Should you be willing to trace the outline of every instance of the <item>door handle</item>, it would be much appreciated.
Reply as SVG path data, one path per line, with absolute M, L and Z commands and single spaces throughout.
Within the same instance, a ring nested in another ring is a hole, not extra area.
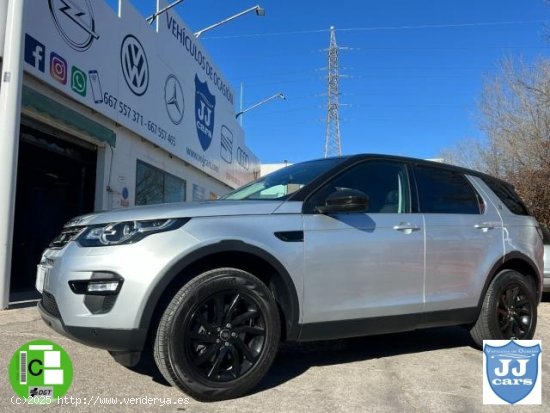
M 485 232 L 486 232 L 489 230 L 491 230 L 501 225 L 499 223 L 491 222 L 481 222 L 483 223 L 475 224 L 474 227 L 475 229 L 479 229 Z
M 417 231 L 421 229 L 418 225 L 407 223 L 401 223 L 398 225 L 393 226 L 393 229 L 408 234 L 412 233 L 413 231 Z

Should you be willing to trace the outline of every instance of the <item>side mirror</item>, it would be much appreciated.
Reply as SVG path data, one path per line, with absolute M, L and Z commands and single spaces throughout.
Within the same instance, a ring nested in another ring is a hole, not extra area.
M 326 199 L 325 205 L 316 207 L 316 211 L 323 214 L 343 212 L 366 212 L 368 208 L 369 200 L 368 196 L 364 192 L 352 189 L 344 188 L 329 195 Z

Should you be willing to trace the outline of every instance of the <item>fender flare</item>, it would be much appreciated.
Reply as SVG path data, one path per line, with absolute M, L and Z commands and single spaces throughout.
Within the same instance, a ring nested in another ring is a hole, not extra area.
M 299 320 L 299 301 L 295 286 L 289 273 L 279 260 L 261 248 L 251 245 L 239 240 L 225 240 L 217 243 L 202 247 L 182 257 L 179 261 L 166 271 L 154 287 L 148 298 L 142 313 L 139 325 L 142 328 L 149 330 L 152 319 L 160 299 L 166 289 L 179 274 L 191 265 L 201 259 L 213 254 L 222 253 L 241 252 L 253 255 L 266 262 L 273 267 L 280 277 L 285 295 L 288 299 L 286 305 L 282 305 L 281 309 L 285 317 L 286 323 L 286 340 L 295 340 L 298 338 L 300 329 Z
M 500 268 L 508 262 L 512 260 L 520 260 L 524 262 L 533 270 L 533 275 L 537 276 L 537 288 L 540 290 L 536 292 L 540 295 L 542 290 L 541 279 L 541 275 L 538 270 L 533 260 L 526 255 L 518 251 L 514 251 L 507 254 L 500 259 L 493 265 L 485 282 L 482 292 L 478 301 L 478 311 L 482 311 L 481 310 L 486 293 L 491 283 L 498 274 Z

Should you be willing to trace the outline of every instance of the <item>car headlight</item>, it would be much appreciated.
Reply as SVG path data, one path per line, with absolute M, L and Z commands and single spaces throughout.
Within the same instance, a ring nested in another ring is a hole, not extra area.
M 189 218 L 179 218 L 177 219 L 165 219 L 142 221 L 130 221 L 93 226 L 88 228 L 77 238 L 77 242 L 84 247 L 95 247 L 116 245 L 129 244 L 135 243 L 148 236 L 154 234 L 174 230 L 179 228 L 189 221 Z

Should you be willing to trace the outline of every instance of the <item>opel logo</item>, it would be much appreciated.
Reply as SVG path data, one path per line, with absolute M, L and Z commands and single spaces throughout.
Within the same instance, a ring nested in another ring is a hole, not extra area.
M 121 66 L 125 81 L 130 89 L 135 95 L 140 96 L 144 94 L 147 90 L 149 82 L 149 68 L 144 48 L 136 37 L 130 34 L 128 34 L 122 41 L 120 54 L 121 62 Z
M 174 75 L 170 74 L 167 78 L 165 82 L 164 94 L 166 110 L 171 121 L 176 125 L 180 124 L 183 118 L 184 112 L 184 102 L 183 89 L 180 82 Z
M 80 52 L 86 51 L 91 45 L 94 39 L 99 39 L 95 26 L 95 21 L 90 0 L 48 0 L 49 9 L 55 25 L 61 36 L 68 45 L 74 49 Z

